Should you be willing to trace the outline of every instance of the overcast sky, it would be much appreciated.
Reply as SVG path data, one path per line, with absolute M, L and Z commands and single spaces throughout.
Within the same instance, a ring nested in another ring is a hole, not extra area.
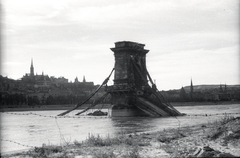
M 40 74 L 43 72 L 48 75 L 58 77 L 63 76 L 72 82 L 77 76 L 80 82 L 85 74 L 86 81 L 92 81 L 96 84 L 100 84 L 108 76 L 114 65 L 114 59 L 113 52 L 109 49 L 114 47 L 114 43 L 118 41 L 132 41 L 145 44 L 145 49 L 150 50 L 147 56 L 147 67 L 152 78 L 156 80 L 157 86 L 159 90 L 179 89 L 183 86 L 189 85 L 192 77 L 193 85 L 206 84 L 240 84 L 239 63 L 239 0 L 120 0 L 73 0 L 69 1 L 65 0 L 1 0 L 2 14 L 2 35 L 1 74 L 10 78 L 17 79 L 21 78 L 24 74 L 30 72 L 31 57 L 33 60 L 35 73 Z M 112 78 L 109 84 L 113 83 Z

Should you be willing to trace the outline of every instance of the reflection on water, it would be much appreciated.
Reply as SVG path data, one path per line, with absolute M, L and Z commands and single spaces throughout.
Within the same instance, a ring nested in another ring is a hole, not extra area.
M 89 134 L 99 135 L 104 137 L 108 136 L 113 137 L 120 133 L 128 134 L 142 132 L 152 132 L 174 127 L 199 124 L 216 120 L 223 115 L 205 116 L 181 116 L 177 117 L 155 118 L 142 117 L 116 118 L 99 117 L 87 116 L 83 118 L 59 118 L 42 117 L 35 115 L 14 115 L 5 113 L 1 113 L 1 135 L 2 139 L 14 141 L 25 145 L 34 146 L 41 146 L 43 143 L 48 144 L 60 144 L 64 142 L 72 142 L 75 140 L 81 141 L 86 139 Z M 231 113 L 235 113 L 240 111 L 240 104 L 233 105 L 195 106 L 175 107 L 181 112 L 189 115 L 202 114 Z M 12 142 L 5 141 L 1 141 L 1 152 L 5 152 L 17 150 L 27 149 L 28 147 L 16 144 Z M 49 116 L 55 116 L 64 111 L 58 110 L 60 111 L 37 111 L 32 113 Z M 73 116 L 79 111 L 74 111 L 68 115 Z M 23 114 L 30 112 L 18 112 L 16 113 Z

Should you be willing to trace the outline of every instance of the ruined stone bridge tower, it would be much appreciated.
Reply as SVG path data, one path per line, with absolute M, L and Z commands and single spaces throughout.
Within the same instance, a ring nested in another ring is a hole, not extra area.
M 167 116 L 171 116 L 180 115 L 180 113 L 173 107 L 170 104 L 166 103 L 164 99 L 157 90 L 147 70 L 146 65 L 146 54 L 150 51 L 145 49 L 143 44 L 127 41 L 115 42 L 115 47 L 110 49 L 114 52 L 115 60 L 115 64 L 114 85 L 107 87 L 106 91 L 110 93 L 112 97 L 112 101 L 111 116 L 113 117 L 136 116 L 150 116 L 154 117 Z M 150 87 L 149 81 L 152 85 Z

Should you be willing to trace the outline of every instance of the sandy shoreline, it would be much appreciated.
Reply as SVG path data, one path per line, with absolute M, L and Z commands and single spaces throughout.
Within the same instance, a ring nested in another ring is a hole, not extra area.
M 3 157 L 80 157 L 100 158 L 103 157 L 132 157 L 143 158 L 148 157 L 152 158 L 156 157 L 219 157 L 240 156 L 240 117 L 225 116 L 218 120 L 198 125 L 192 126 L 173 128 L 151 133 L 131 134 L 119 134 L 119 136 L 112 138 L 106 137 L 105 139 L 98 136 L 89 136 L 89 138 L 82 142 L 75 141 L 72 143 L 66 142 L 61 146 L 53 146 L 55 145 L 48 146 L 44 145 L 31 150 L 8 154 L 3 155 Z

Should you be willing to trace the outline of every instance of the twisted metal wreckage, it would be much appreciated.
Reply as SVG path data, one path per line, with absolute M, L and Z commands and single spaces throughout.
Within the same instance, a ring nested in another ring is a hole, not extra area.
M 94 107 L 110 94 L 112 100 L 113 106 L 112 104 L 110 112 L 108 115 L 112 117 L 144 116 L 158 117 L 167 116 L 178 116 L 182 114 L 177 110 L 169 103 L 166 100 L 157 89 L 146 67 L 146 54 L 150 51 L 145 49 L 143 44 L 127 41 L 115 42 L 115 47 L 110 49 L 114 52 L 115 60 L 115 65 L 110 74 L 103 82 L 86 100 L 81 103 L 77 104 L 75 107 L 60 114 L 57 116 L 62 116 L 80 107 L 87 102 L 104 86 L 106 93 L 102 96 L 96 101 L 88 107 L 75 115 L 79 115 Z M 114 78 L 114 84 L 111 86 L 106 86 L 108 81 L 112 74 L 115 69 Z M 147 82 L 150 81 L 150 84 Z

